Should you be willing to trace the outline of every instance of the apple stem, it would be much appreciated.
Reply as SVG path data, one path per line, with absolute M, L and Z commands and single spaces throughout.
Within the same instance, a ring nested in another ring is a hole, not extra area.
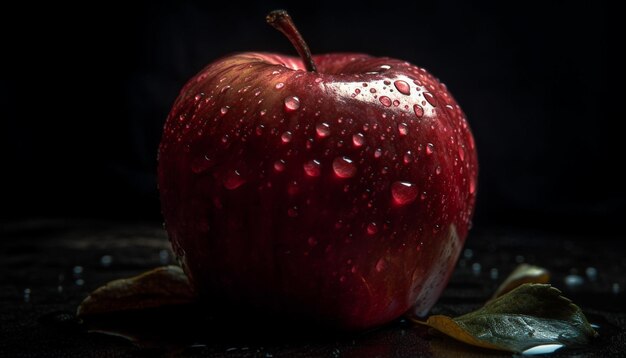
M 317 72 L 317 68 L 312 58 L 310 49 L 297 29 L 290 15 L 284 10 L 274 10 L 267 15 L 266 22 L 284 34 L 288 38 L 295 48 L 306 66 L 307 71 L 312 72 Z

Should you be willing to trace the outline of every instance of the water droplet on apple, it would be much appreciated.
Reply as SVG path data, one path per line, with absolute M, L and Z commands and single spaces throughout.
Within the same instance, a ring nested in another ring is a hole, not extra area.
M 377 92 L 375 88 L 370 88 L 369 92 L 370 90 L 370 93 L 376 93 Z
M 415 104 L 413 107 L 415 115 L 419 118 L 423 117 L 424 113 L 424 111 L 422 107 L 418 104 Z
M 277 160 L 276 162 L 275 160 L 274 167 L 275 171 L 280 172 L 284 171 L 285 167 L 285 161 L 283 160 Z
M 280 82 L 278 82 L 277 84 L 276 82 L 275 88 L 278 89 L 282 89 L 284 87 L 284 83 Z
M 229 106 L 225 106 L 220 109 L 220 113 L 222 116 L 226 114 L 227 114 L 228 111 L 230 107 Z
M 316 160 L 310 160 L 303 165 L 304 170 L 307 175 L 313 177 L 318 177 L 320 174 L 320 162 Z
M 398 80 L 394 82 L 394 85 L 399 92 L 405 95 L 409 95 L 410 93 L 410 87 L 408 83 L 402 80 Z
M 376 234 L 378 232 L 378 228 L 376 223 L 374 222 L 372 222 L 367 225 L 366 230 L 367 234 L 372 235 Z
M 470 194 L 473 194 L 475 192 L 476 188 L 476 181 L 474 177 L 475 176 L 470 176 L 469 189 Z
M 398 130 L 400 135 L 403 136 L 407 135 L 408 133 L 408 125 L 405 123 L 401 123 L 399 124 L 398 125 Z
M 200 94 L 196 94 L 194 98 L 195 101 L 197 101 L 201 100 L 204 95 L 204 93 L 198 93 Z
M 465 153 L 462 146 L 459 146 L 458 148 L 458 152 L 460 160 L 463 161 L 464 161 L 465 157 Z
M 377 149 L 376 149 L 374 153 L 374 157 L 377 159 L 381 157 L 382 155 L 382 150 L 383 149 L 379 148 Z
M 377 262 L 375 266 L 376 271 L 378 272 L 382 272 L 386 267 L 386 263 L 384 259 L 385 258 L 380 258 Z
M 300 106 L 300 101 L 298 97 L 294 96 L 289 96 L 284 99 L 284 107 L 287 112 L 292 112 L 298 110 Z
M 384 70 L 388 70 L 392 67 L 389 65 L 382 65 L 381 64 L 380 69 Z
M 360 133 L 357 133 L 352 136 L 353 145 L 356 147 L 360 147 L 364 144 L 365 140 L 364 135 Z
M 223 184 L 226 189 L 231 190 L 237 189 L 239 187 L 245 183 L 245 181 L 237 170 L 233 170 L 228 172 L 227 172 L 223 179 Z
M 284 143 L 289 143 L 291 141 L 292 137 L 292 133 L 288 131 L 285 131 L 281 136 L 281 141 Z
M 298 215 L 298 210 L 296 206 L 289 208 L 287 212 L 289 217 L 297 217 Z
M 440 175 L 442 171 L 442 170 L 441 166 L 437 166 L 435 171 L 437 175 Z
M 330 128 L 328 124 L 326 123 L 321 123 L 316 126 L 316 132 L 319 137 L 324 138 L 322 137 L 327 137 L 330 133 Z
M 356 93 L 354 94 L 360 94 L 361 92 L 362 91 L 358 88 L 357 89 L 356 88 L 354 92 Z
M 337 157 L 333 162 L 333 169 L 336 175 L 341 178 L 348 178 L 353 177 L 356 173 L 356 166 L 354 165 L 352 160 L 346 157 Z
M 390 107 L 392 102 L 390 98 L 386 96 L 381 96 L 379 99 L 380 102 L 386 107 Z
M 393 103 L 394 106 L 397 107 L 399 106 L 400 102 L 399 100 L 394 100 Z
M 418 190 L 415 184 L 409 182 L 403 181 L 397 181 L 392 184 L 391 189 L 392 197 L 394 201 L 397 205 L 404 205 L 408 204 L 412 202 L 416 199 L 418 194 Z
M 203 172 L 209 169 L 214 165 L 214 161 L 209 157 L 205 155 L 201 157 L 194 160 L 193 160 L 191 168 L 194 173 L 198 174 Z
M 324 80 L 320 77 L 317 77 L 314 81 L 316 83 L 320 83 Z
M 437 105 L 436 100 L 432 93 L 428 92 L 426 92 L 423 94 L 426 100 L 431 106 L 436 107 Z
M 256 127 L 255 133 L 259 136 L 262 135 L 264 129 L 264 125 L 260 124 Z
M 426 151 L 425 149 L 427 155 L 432 155 L 434 152 L 434 145 L 432 143 L 428 143 L 426 147 Z
M 413 155 L 411 151 L 407 151 L 403 156 L 403 162 L 404 164 L 408 164 L 412 162 L 414 158 L 413 159 Z
M 298 181 L 291 181 L 288 185 L 288 186 L 287 190 L 289 195 L 294 195 L 298 193 L 299 191 L 299 186 L 297 182 Z

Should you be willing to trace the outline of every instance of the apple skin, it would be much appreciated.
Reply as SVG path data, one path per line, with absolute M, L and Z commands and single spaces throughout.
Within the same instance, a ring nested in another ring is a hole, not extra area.
M 334 54 L 313 56 L 319 72 L 307 72 L 301 59 L 264 53 L 241 53 L 215 61 L 190 80 L 183 88 L 168 117 L 159 150 L 158 181 L 164 218 L 173 249 L 196 290 L 208 302 L 228 302 L 245 310 L 260 310 L 281 317 L 293 317 L 341 330 L 362 330 L 389 322 L 410 310 L 419 315 L 426 314 L 441 294 L 451 274 L 468 233 L 475 202 L 478 165 L 474 141 L 463 112 L 443 84 L 423 69 L 392 58 L 377 58 L 359 54 Z

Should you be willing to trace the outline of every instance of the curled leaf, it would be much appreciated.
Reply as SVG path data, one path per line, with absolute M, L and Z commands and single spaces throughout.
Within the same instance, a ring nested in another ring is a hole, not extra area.
M 526 264 L 520 264 L 505 280 L 498 288 L 490 300 L 492 300 L 505 294 L 518 287 L 523 284 L 529 283 L 546 284 L 550 282 L 550 273 L 544 268 L 537 266 Z
M 154 269 L 131 278 L 114 280 L 92 292 L 78 307 L 76 314 L 80 317 L 124 311 L 139 310 L 171 305 L 187 304 L 194 301 L 195 295 L 186 276 L 181 268 L 177 266 L 165 266 Z
M 597 334 L 590 325 L 579 307 L 563 296 L 559 290 L 546 284 L 524 284 L 488 303 L 478 310 L 453 319 L 447 316 L 437 315 L 429 317 L 427 321 L 422 323 L 460 341 L 479 347 L 521 353 L 537 346 L 550 345 L 563 345 L 567 346 L 587 344 Z

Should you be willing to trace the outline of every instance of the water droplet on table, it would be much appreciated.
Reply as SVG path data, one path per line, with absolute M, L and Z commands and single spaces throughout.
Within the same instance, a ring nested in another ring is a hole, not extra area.
M 499 272 L 497 268 L 492 268 L 490 271 L 490 278 L 493 280 L 497 280 L 499 276 Z
M 472 269 L 472 273 L 476 276 L 478 276 L 481 272 L 482 267 L 480 263 L 476 262 L 474 263 L 473 263 L 471 267 Z
M 103 267 L 109 267 L 112 263 L 113 259 L 111 255 L 103 255 L 100 259 L 100 265 Z
M 584 282 L 584 280 L 582 276 L 576 275 L 570 274 L 572 275 L 567 275 L 564 280 L 565 281 L 565 285 L 571 288 L 576 288 L 582 286 Z
M 159 261 L 161 265 L 165 265 L 170 263 L 170 254 L 168 250 L 167 250 L 164 249 L 159 251 Z
M 545 345 L 541 345 L 530 348 L 522 352 L 522 355 L 540 355 L 553 353 L 564 346 L 563 344 L 543 344 Z
M 593 267 L 587 267 L 585 271 L 587 278 L 591 281 L 595 281 L 597 278 L 597 269 Z
M 621 290 L 620 285 L 619 283 L 613 283 L 611 287 L 611 290 L 613 294 L 619 294 Z

